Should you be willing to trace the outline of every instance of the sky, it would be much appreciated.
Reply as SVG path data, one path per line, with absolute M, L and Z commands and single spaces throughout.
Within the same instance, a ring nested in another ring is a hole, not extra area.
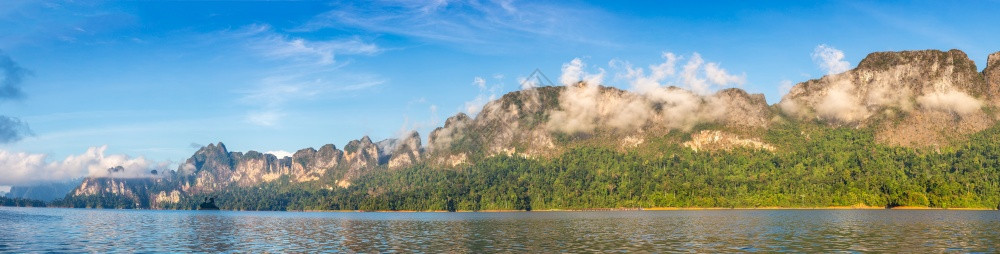
M 674 56 L 679 64 L 694 64 L 711 86 L 687 88 L 709 93 L 729 86 L 763 94 L 773 105 L 793 84 L 852 68 L 869 52 L 932 49 L 961 49 L 982 69 L 988 54 L 1000 50 L 995 14 L 1000 1 L 686 1 L 456 1 L 276 2 L 24 1 L 0 1 L 0 188 L 100 174 L 111 166 L 174 169 L 202 145 L 223 141 L 230 151 L 269 151 L 278 155 L 331 143 L 338 147 L 368 134 L 374 140 L 398 137 L 414 129 L 424 137 L 448 117 L 460 112 L 475 114 L 487 101 L 522 88 L 521 81 L 537 68 L 556 83 L 568 64 L 588 73 L 603 73 L 602 85 L 630 89 L 626 71 L 635 67 L 654 69 Z

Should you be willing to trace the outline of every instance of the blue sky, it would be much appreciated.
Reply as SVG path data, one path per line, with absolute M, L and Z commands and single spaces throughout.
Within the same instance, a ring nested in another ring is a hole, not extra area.
M 820 44 L 836 50 L 851 67 L 871 51 L 961 48 L 982 68 L 988 54 L 999 50 L 995 14 L 999 1 L 857 1 L 680 2 L 580 1 L 380 1 L 360 3 L 318 2 L 78 2 L 0 1 L 0 63 L 7 62 L 3 85 L 19 92 L 18 96 L 0 93 L 0 112 L 18 135 L 0 145 L 0 175 L 20 175 L 0 182 L 0 186 L 54 178 L 25 176 L 65 171 L 65 167 L 83 165 L 70 160 L 141 159 L 156 165 L 174 165 L 190 156 L 201 145 L 221 141 L 231 150 L 289 151 L 331 143 L 339 146 L 368 134 L 375 140 L 394 137 L 412 128 L 424 135 L 455 113 L 467 111 L 498 95 L 520 89 L 518 80 L 538 68 L 555 81 L 565 63 L 579 57 L 591 71 L 607 69 L 606 85 L 628 89 L 627 81 L 616 79 L 612 60 L 645 67 L 663 62 L 662 54 L 669 51 L 683 58 L 698 56 L 745 80 L 735 85 L 753 93 L 764 93 L 771 104 L 781 99 L 781 86 L 819 77 L 827 72 L 812 55 Z M 70 176 L 88 171 L 76 171 L 59 175 Z

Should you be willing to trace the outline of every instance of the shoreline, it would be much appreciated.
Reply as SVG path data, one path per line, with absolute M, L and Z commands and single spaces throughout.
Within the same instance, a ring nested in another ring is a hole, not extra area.
M 498 209 L 490 210 L 458 210 L 453 212 L 466 213 L 480 212 L 487 213 L 530 212 L 598 212 L 602 211 L 617 212 L 642 211 L 699 211 L 722 210 L 945 210 L 968 211 L 987 211 L 998 210 L 993 208 L 957 207 L 950 208 L 934 207 L 907 206 L 891 207 L 882 207 L 862 205 L 855 205 L 851 206 L 802 207 L 779 207 L 775 206 L 769 207 L 661 207 L 639 208 L 598 208 L 576 209 L 555 209 L 533 210 L 529 211 L 521 210 L 502 210 Z M 223 209 L 218 211 L 264 212 L 270 211 L 291 212 L 352 212 L 363 213 L 367 212 L 382 213 L 447 213 L 450 211 L 444 210 L 283 210 L 227 210 Z M 32 207 L 35 208 L 54 208 L 87 209 L 130 210 L 185 211 L 184 209 L 127 209 L 105 208 L 84 208 L 62 207 Z M 18 207 L 16 206 L 1 206 L 4 207 Z M 186 210 L 189 211 L 200 211 L 198 210 Z
M 892 207 L 860 206 L 838 206 L 816 207 L 662 207 L 640 208 L 601 208 L 579 209 L 556 209 L 534 210 L 529 211 L 521 210 L 460 210 L 454 211 L 460 213 L 472 213 L 476 212 L 489 213 L 530 212 L 599 212 L 603 211 L 616 212 L 643 211 L 699 211 L 722 210 L 946 210 L 969 211 L 992 211 L 998 209 L 984 208 L 961 207 L 955 208 L 927 207 L 908 206 Z M 450 212 L 445 210 L 338 210 L 288 210 L 288 212 L 361 212 L 388 213 L 445 213 Z M 230 211 L 238 211 L 236 210 L 227 210 Z

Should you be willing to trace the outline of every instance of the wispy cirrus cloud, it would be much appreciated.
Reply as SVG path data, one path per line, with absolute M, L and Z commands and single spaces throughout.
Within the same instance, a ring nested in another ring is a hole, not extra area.
M 881 5 L 877 2 L 854 2 L 846 5 L 871 18 L 878 23 L 922 37 L 958 48 L 969 50 L 980 46 L 968 38 L 962 33 L 956 31 L 956 26 L 944 24 L 949 22 L 944 22 L 936 17 L 932 16 L 921 15 L 917 12 L 909 12 L 904 9 L 898 8 L 891 8 Z
M 311 100 L 326 94 L 364 90 L 385 82 L 373 74 L 351 73 L 341 70 L 348 63 L 338 63 L 337 55 L 362 56 L 374 55 L 384 51 L 374 43 L 366 42 L 356 36 L 329 40 L 310 40 L 279 32 L 267 24 L 253 24 L 232 32 L 232 36 L 243 41 L 246 49 L 277 66 L 263 74 L 251 88 L 237 92 L 242 95 L 237 101 L 254 108 L 247 111 L 245 119 L 249 123 L 260 126 L 269 127 L 278 126 L 283 118 L 288 115 L 287 106 L 294 101 Z
M 0 6 L 0 28 L 3 28 L 3 36 L 0 36 L 0 48 L 12 49 L 27 46 L 52 45 L 49 43 L 65 43 L 94 44 L 115 43 L 121 40 L 131 40 L 131 38 L 119 38 L 109 39 L 103 36 L 113 31 L 137 25 L 138 20 L 134 15 L 118 10 L 102 9 L 103 3 L 87 1 L 1 1 Z
M 539 2 L 518 2 L 507 0 L 483 1 L 379 1 L 360 4 L 348 2 L 335 4 L 331 10 L 314 18 L 299 29 L 303 31 L 313 31 L 328 28 L 359 28 L 368 32 L 394 34 L 429 41 L 457 44 L 464 46 L 487 45 L 491 46 L 504 45 L 525 41 L 535 42 L 552 40 L 569 41 L 594 45 L 612 46 L 617 45 L 604 38 L 593 35 L 601 33 L 603 25 L 596 20 L 607 20 L 612 17 L 599 10 L 583 6 L 557 5 Z
M 277 32 L 270 26 L 265 24 L 253 24 L 242 29 L 237 33 L 247 37 L 248 45 L 250 49 L 255 51 L 259 54 L 273 60 L 288 61 L 297 63 L 321 65 L 330 65 L 335 63 L 335 55 L 372 55 L 384 51 L 375 44 L 362 41 L 359 37 L 352 37 L 321 41 L 311 40 L 295 37 Z

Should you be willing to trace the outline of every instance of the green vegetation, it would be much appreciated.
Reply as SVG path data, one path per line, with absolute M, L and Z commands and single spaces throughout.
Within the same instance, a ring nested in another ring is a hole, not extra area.
M 99 196 L 95 195 L 83 196 L 74 196 L 63 199 L 52 201 L 53 206 L 82 208 L 103 208 L 124 209 L 149 208 L 148 198 L 143 198 L 143 203 L 137 203 L 131 198 L 121 195 L 109 195 Z
M 119 181 L 122 186 L 126 186 L 131 191 L 131 195 L 117 195 L 113 194 L 73 196 L 69 193 L 65 198 L 55 200 L 50 203 L 51 206 L 82 208 L 99 208 L 126 209 L 151 208 L 150 194 L 157 193 L 162 191 L 171 192 L 175 186 L 159 181 L 146 178 L 135 178 L 133 179 L 113 179 Z M 194 181 L 194 176 L 186 176 L 188 177 L 178 178 L 182 183 L 189 183 Z
M 15 198 L 9 198 L 0 196 L 0 206 L 4 206 L 27 207 L 46 207 L 45 202 L 38 200 L 27 199 Z
M 661 207 L 802 207 L 846 206 L 860 204 L 882 207 L 907 206 L 995 208 L 1000 201 L 1000 128 L 993 128 L 974 135 L 962 145 L 934 150 L 883 146 L 874 142 L 873 133 L 865 129 L 829 128 L 808 125 L 787 124 L 771 128 L 764 137 L 781 148 L 779 152 L 739 149 L 715 152 L 695 152 L 666 141 L 676 139 L 666 136 L 630 152 L 590 146 L 575 147 L 555 158 L 541 159 L 501 156 L 486 158 L 464 169 L 438 169 L 421 165 L 399 170 L 378 168 L 356 180 L 349 188 L 324 188 L 321 182 L 295 184 L 284 178 L 259 186 L 247 188 L 234 187 L 215 193 L 185 197 L 178 205 L 167 208 L 194 209 L 208 197 L 214 197 L 221 209 L 246 210 L 514 210 Z M 85 207 L 114 207 L 129 208 L 146 204 L 114 205 L 118 201 L 133 202 L 104 197 L 80 203 Z

